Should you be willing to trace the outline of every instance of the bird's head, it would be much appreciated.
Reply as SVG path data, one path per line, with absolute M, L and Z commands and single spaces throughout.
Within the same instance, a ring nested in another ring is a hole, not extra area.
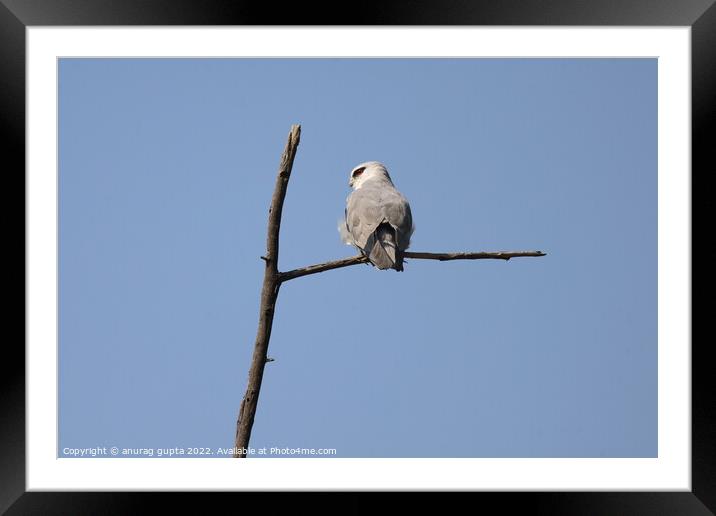
M 355 190 L 359 189 L 365 182 L 377 180 L 380 181 L 386 181 L 392 185 L 391 179 L 386 168 L 382 163 L 375 161 L 362 163 L 354 168 L 351 172 L 349 183 L 350 186 Z

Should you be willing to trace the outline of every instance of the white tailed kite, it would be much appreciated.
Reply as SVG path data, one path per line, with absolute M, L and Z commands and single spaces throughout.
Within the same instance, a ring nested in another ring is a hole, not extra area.
M 354 191 L 348 196 L 344 220 L 339 222 L 339 231 L 342 239 L 346 244 L 355 246 L 364 254 L 375 267 L 382 270 L 392 268 L 398 271 L 403 271 L 403 253 L 409 246 L 411 236 L 414 230 L 411 211 L 408 201 L 394 186 L 386 168 L 382 163 L 373 161 L 360 164 L 352 170 L 349 182 Z

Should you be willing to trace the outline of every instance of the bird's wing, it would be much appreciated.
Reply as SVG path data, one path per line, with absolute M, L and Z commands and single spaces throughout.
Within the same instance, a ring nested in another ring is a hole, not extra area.
M 412 214 L 408 201 L 400 192 L 393 188 L 385 190 L 382 196 L 381 203 L 384 218 L 396 231 L 396 242 L 399 249 L 404 250 L 408 248 L 410 244 L 410 240 L 413 230 Z
M 396 231 L 396 243 L 399 249 L 404 250 L 408 248 L 413 230 L 412 214 L 409 203 L 403 195 L 394 188 L 384 186 L 376 188 L 366 186 L 353 192 L 348 198 L 346 212 L 346 224 L 348 232 L 357 246 L 364 250 L 369 239 L 382 222 L 388 222 Z
M 365 249 L 368 240 L 374 232 L 380 223 L 384 220 L 383 209 L 381 205 L 381 193 L 379 189 L 363 187 L 352 192 L 347 201 L 346 214 L 346 223 L 348 231 L 356 244 L 360 249 Z

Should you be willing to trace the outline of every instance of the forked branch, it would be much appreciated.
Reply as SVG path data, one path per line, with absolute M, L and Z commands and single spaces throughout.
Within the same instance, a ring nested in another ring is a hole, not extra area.
M 276 303 L 280 286 L 284 282 L 295 278 L 368 262 L 367 258 L 361 255 L 334 261 L 312 265 L 280 273 L 278 269 L 279 249 L 279 237 L 282 209 L 293 164 L 300 138 L 300 125 L 293 125 L 291 129 L 281 160 L 269 211 L 266 254 L 261 257 L 265 265 L 257 332 L 248 379 L 248 385 L 240 407 L 236 430 L 234 457 L 246 457 L 266 363 L 272 361 L 267 355 Z M 541 251 L 437 253 L 417 252 L 405 252 L 404 257 L 411 259 L 427 259 L 443 261 L 456 260 L 495 259 L 508 260 L 515 257 L 533 257 L 546 256 Z

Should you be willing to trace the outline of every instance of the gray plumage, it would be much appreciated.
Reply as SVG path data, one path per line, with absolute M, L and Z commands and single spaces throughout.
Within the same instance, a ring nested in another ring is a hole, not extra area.
M 352 169 L 349 185 L 355 190 L 348 196 L 344 222 L 339 223 L 339 231 L 344 242 L 357 247 L 375 267 L 382 270 L 391 268 L 399 271 L 403 271 L 403 253 L 409 246 L 411 236 L 414 230 L 410 206 L 407 200 L 394 186 L 385 166 L 378 162 L 365 162 Z

